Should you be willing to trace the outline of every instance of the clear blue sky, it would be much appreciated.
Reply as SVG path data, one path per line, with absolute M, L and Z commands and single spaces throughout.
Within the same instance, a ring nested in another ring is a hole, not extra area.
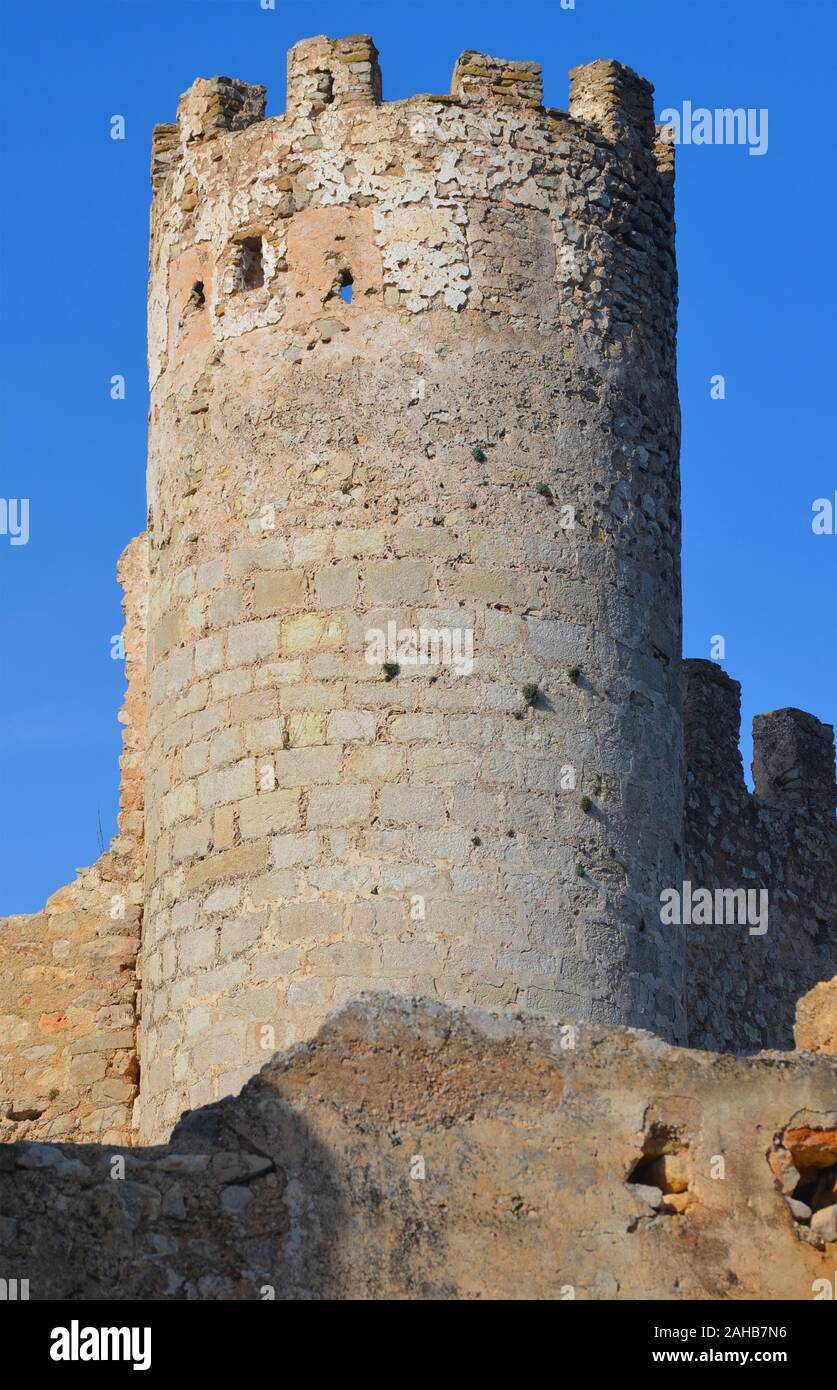
M 837 8 L 832 0 L 578 0 L 570 12 L 556 0 L 278 0 L 272 13 L 250 0 L 5 0 L 7 112 L 3 125 L 3 317 L 1 497 L 31 499 L 30 543 L 14 548 L 0 535 L 0 780 L 0 912 L 30 911 L 98 854 L 98 817 L 106 843 L 115 829 L 123 667 L 110 658 L 110 639 L 122 626 L 114 567 L 122 546 L 144 526 L 146 422 L 145 325 L 150 133 L 154 122 L 174 120 L 177 97 L 197 77 L 221 73 L 268 85 L 270 115 L 283 110 L 285 50 L 302 36 L 372 32 L 382 55 L 385 99 L 448 89 L 454 60 L 465 47 L 543 63 L 548 105 L 567 105 L 567 68 L 600 57 L 616 57 L 655 82 L 657 111 L 689 101 L 696 106 L 769 108 L 769 150 L 759 159 L 741 147 L 695 146 L 678 150 L 681 393 L 683 409 L 685 653 L 707 657 L 713 634 L 726 637 L 726 669 L 743 683 L 745 761 L 749 762 L 749 725 L 754 712 L 795 704 L 833 723 L 837 718 L 837 536 L 813 536 L 811 503 L 837 490 L 834 438 L 834 83 L 828 79 Z M 117 372 L 128 378 L 125 402 L 109 399 L 109 379 Z M 726 401 L 710 401 L 709 379 L 726 376 Z M 126 118 L 126 141 L 109 139 L 113 114 Z

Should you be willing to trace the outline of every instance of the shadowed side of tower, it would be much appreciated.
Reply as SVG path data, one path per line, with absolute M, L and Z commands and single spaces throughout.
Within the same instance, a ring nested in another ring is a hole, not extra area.
M 598 62 L 571 73 L 570 113 L 543 109 L 539 66 L 466 53 L 456 66 L 451 93 L 382 105 L 377 52 L 368 37 L 308 40 L 290 51 L 287 114 L 264 120 L 264 89 L 223 78 L 198 81 L 181 100 L 177 123 L 155 131 L 150 299 L 149 666 L 141 1135 L 161 1138 L 181 1111 L 236 1089 L 277 1048 L 313 1032 L 329 1009 L 367 988 L 426 994 L 457 1003 L 643 1026 L 682 1042 L 685 953 L 678 929 L 659 926 L 659 891 L 682 878 L 679 505 L 671 146 L 656 141 L 649 84 L 618 63 Z

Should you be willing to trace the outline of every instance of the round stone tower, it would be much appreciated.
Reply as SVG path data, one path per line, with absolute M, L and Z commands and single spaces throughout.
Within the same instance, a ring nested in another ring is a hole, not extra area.
M 224 78 L 197 81 L 181 100 L 176 124 L 155 129 L 150 300 L 149 647 L 146 912 L 143 945 L 141 1138 L 160 1139 L 181 1111 L 238 1088 L 276 1048 L 312 1033 L 332 1007 L 368 988 L 429 995 L 451 1002 L 642 1026 L 683 1041 L 684 943 L 659 921 L 659 891 L 682 880 L 678 426 L 671 149 L 654 128 L 651 85 L 616 62 L 597 62 L 572 72 L 569 112 L 543 108 L 539 66 L 466 53 L 456 65 L 451 93 L 382 104 L 378 55 L 369 37 L 306 40 L 289 53 L 287 113 L 265 120 L 263 88 Z

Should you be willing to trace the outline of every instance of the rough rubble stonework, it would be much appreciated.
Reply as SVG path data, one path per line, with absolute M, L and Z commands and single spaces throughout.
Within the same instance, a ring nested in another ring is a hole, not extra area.
M 306 40 L 289 52 L 287 112 L 266 120 L 264 88 L 227 78 L 198 79 L 153 139 L 149 335 L 149 528 L 122 557 L 127 683 L 119 833 L 108 853 L 32 917 L 0 918 L 0 1140 L 163 1143 L 181 1114 L 236 1093 L 276 1050 L 313 1036 L 328 1013 L 368 989 L 596 1025 L 606 1051 L 609 1025 L 643 1027 L 670 1041 L 738 1052 L 791 1044 L 793 1000 L 833 972 L 837 898 L 833 730 L 801 711 L 780 711 L 756 721 L 756 794 L 745 791 L 738 752 L 737 687 L 710 662 L 681 662 L 679 419 L 676 385 L 673 149 L 654 126 L 651 84 L 614 61 L 573 69 L 568 112 L 543 107 L 539 65 L 463 54 L 450 92 L 384 104 L 377 53 L 369 37 Z M 711 887 L 768 887 L 772 927 L 763 939 L 738 929 L 661 926 L 659 893 L 688 877 Z M 389 626 L 446 634 L 473 639 L 474 666 L 368 662 L 369 633 Z M 810 1062 L 703 1061 L 735 1090 L 773 1069 L 801 1090 L 779 1126 L 805 1108 Z
M 241 1094 L 184 1116 L 166 1147 L 121 1150 L 125 1175 L 113 1177 L 120 1151 L 85 1145 L 0 1147 L 0 1266 L 30 1280 L 30 1299 L 601 1299 L 822 1299 L 834 1273 L 837 1240 L 812 1242 L 784 1195 L 792 1157 L 828 1158 L 837 1174 L 837 1057 L 770 1053 L 744 1058 L 673 1048 L 647 1032 L 582 1023 L 572 1048 L 567 1031 L 555 1023 L 450 1009 L 442 1004 L 372 996 L 331 1017 L 315 1038 L 273 1059 Z
M 794 1032 L 796 1048 L 801 1051 L 830 1053 L 837 1054 L 837 975 L 830 980 L 821 982 L 799 1000 L 796 1009 Z

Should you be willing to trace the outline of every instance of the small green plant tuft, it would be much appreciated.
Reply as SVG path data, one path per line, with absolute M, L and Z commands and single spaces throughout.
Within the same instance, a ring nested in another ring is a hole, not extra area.
M 522 688 L 523 699 L 528 707 L 533 707 L 537 704 L 540 693 L 538 683 L 531 682 L 527 682 Z
M 577 682 L 581 674 L 581 668 L 574 666 L 568 669 L 568 679 L 573 683 Z
M 400 673 L 400 667 L 398 663 L 390 662 L 383 663 L 382 669 L 385 679 L 389 682 Z
M 540 495 L 550 499 L 552 498 L 552 493 L 550 487 L 545 482 L 538 482 L 535 487 L 535 491 Z
M 584 813 L 588 813 L 591 809 L 593 804 L 591 798 L 585 795 L 580 800 L 579 804 L 581 809 Z
M 487 456 L 484 451 L 480 446 L 474 446 L 472 449 L 472 456 L 474 460 L 480 463 L 487 461 Z
M 583 865 L 579 864 L 576 867 L 576 876 L 580 878 L 585 877 L 585 870 Z

